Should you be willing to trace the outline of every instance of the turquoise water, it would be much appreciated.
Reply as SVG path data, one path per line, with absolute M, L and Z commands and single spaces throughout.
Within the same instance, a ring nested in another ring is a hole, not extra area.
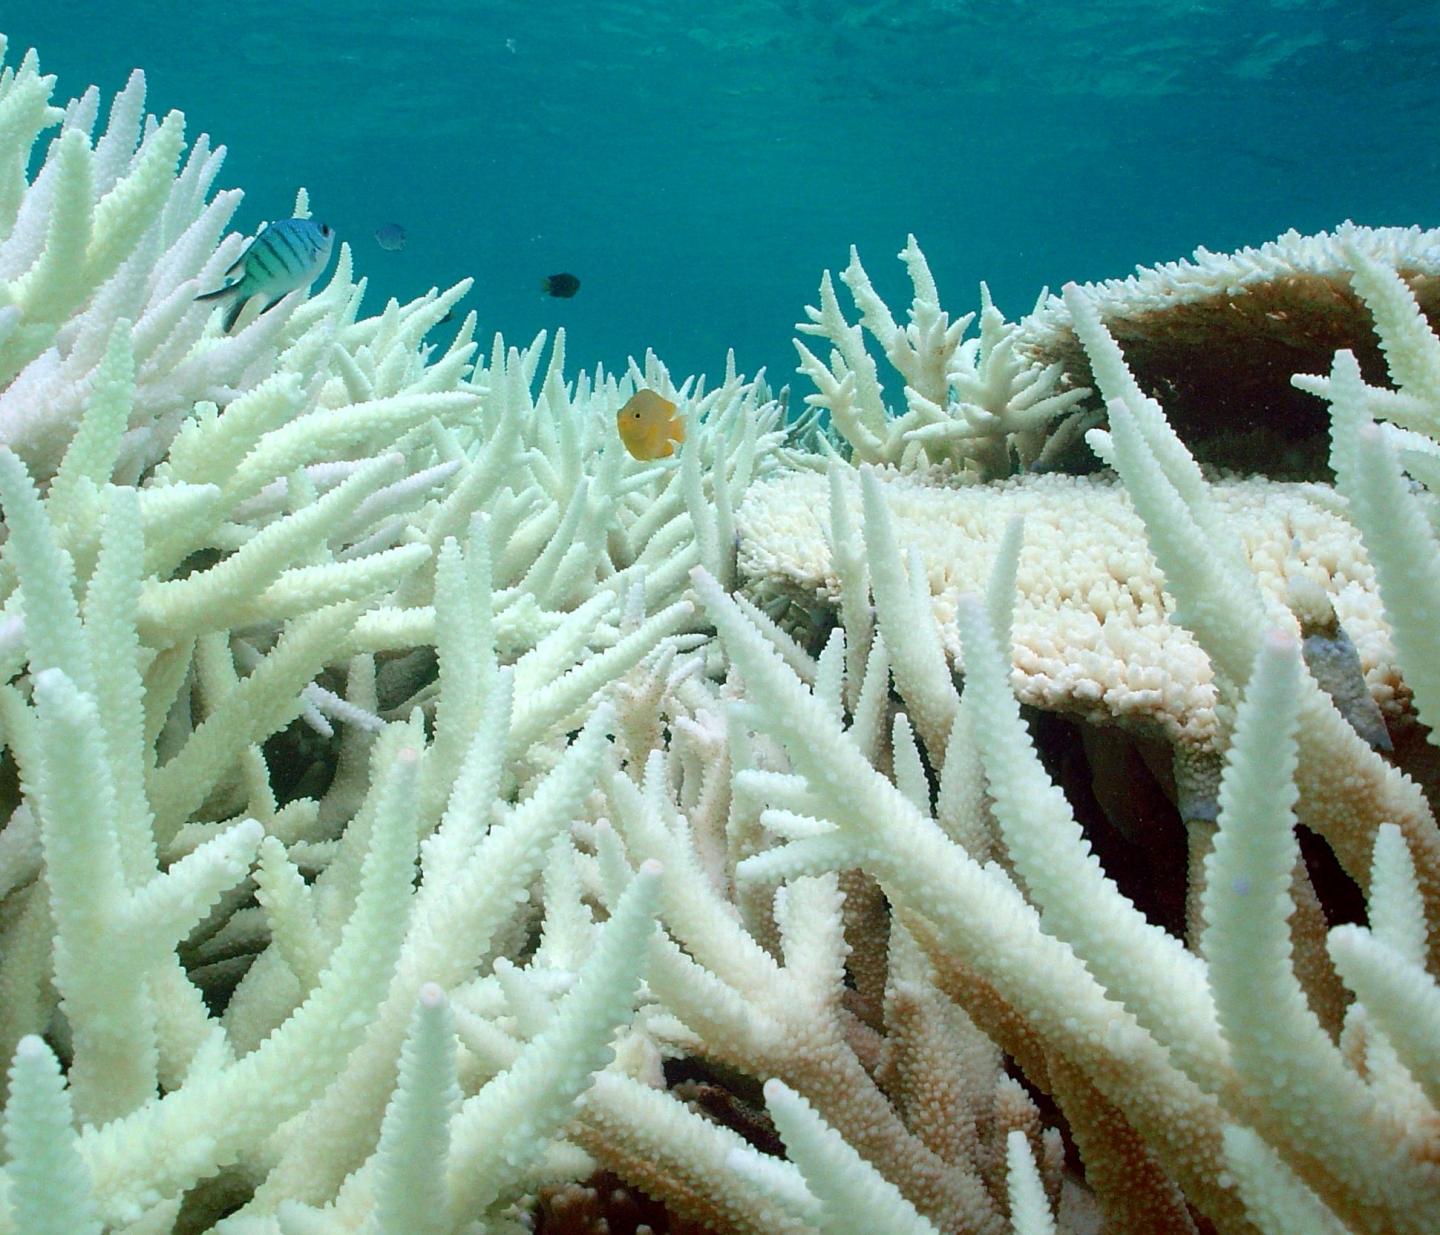
M 247 190 L 238 227 L 289 214 L 296 186 L 308 186 L 315 212 L 352 244 L 371 289 L 367 310 L 473 274 L 481 328 L 522 343 L 542 328 L 567 327 L 572 369 L 655 348 L 676 372 L 719 372 L 728 345 L 746 372 L 765 364 L 781 382 L 793 372 L 792 325 L 815 296 L 821 270 L 843 266 L 853 242 L 892 305 L 909 300 L 896 252 L 916 232 L 952 312 L 971 309 L 982 277 L 1012 318 L 1028 310 L 1042 285 L 1122 275 L 1138 264 L 1265 241 L 1288 227 L 1318 231 L 1349 217 L 1366 224 L 1440 224 L 1440 6 L 1427 1 L 1218 0 L 1202 3 L 885 0 L 849 5 L 806 0 L 741 0 L 723 5 L 619 2 L 411 4 L 153 2 L 124 8 L 86 0 L 11 2 L 0 17 L 12 54 L 34 45 L 65 98 L 96 82 L 108 97 L 136 65 L 148 72 L 151 110 L 179 109 L 230 151 L 219 184 Z M 559 270 L 578 274 L 583 288 L 569 301 L 541 298 L 539 278 Z M 407 229 L 404 251 L 382 251 L 372 233 L 392 220 Z

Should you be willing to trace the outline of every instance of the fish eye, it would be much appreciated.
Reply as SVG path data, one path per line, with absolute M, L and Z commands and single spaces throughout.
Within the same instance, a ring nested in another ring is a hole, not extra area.
M 327 236 L 331 234 L 331 228 L 326 224 L 322 224 L 320 229 L 322 234 Z

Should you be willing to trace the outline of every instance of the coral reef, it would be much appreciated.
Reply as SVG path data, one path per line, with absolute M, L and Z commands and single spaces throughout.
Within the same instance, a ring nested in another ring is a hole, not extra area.
M 1383 382 L 1385 369 L 1364 300 L 1351 284 L 1352 251 L 1360 251 L 1403 277 L 1429 321 L 1440 321 L 1440 229 L 1359 227 L 1347 222 L 1333 232 L 1304 237 L 1293 230 L 1266 244 L 1224 255 L 1198 248 L 1192 258 L 1141 269 L 1131 276 L 1086 286 L 1085 291 L 1143 389 L 1164 405 L 1167 418 L 1190 450 L 1203 462 L 1289 479 L 1328 479 L 1328 422 L 1322 403 L 1302 397 L 1290 384 L 1290 374 L 1326 370 L 1335 351 L 1351 350 L 1370 382 Z M 1033 368 L 1058 364 L 1071 383 L 1094 385 L 1091 363 L 1062 297 L 1050 296 L 1018 325 L 1014 351 Z
M 876 473 L 905 552 L 917 560 L 931 598 L 929 606 L 954 672 L 964 670 L 956 611 L 959 596 L 984 589 L 1010 519 L 1025 521 L 1012 626 L 1012 687 L 1027 706 L 1125 725 L 1201 751 L 1217 749 L 1220 731 L 1210 663 L 1191 633 L 1171 620 L 1175 607 L 1145 540 L 1144 524 L 1115 477 L 1054 475 L 1015 478 L 998 484 L 950 486 L 890 470 Z M 1371 695 L 1396 719 L 1408 698 L 1390 642 L 1373 573 L 1356 532 L 1327 485 L 1279 483 L 1248 476 L 1212 484 L 1211 497 L 1239 536 L 1268 607 L 1283 614 L 1295 588 L 1308 583 L 1354 642 Z M 738 570 L 746 594 L 785 626 L 828 628 L 818 609 L 841 607 L 845 580 L 833 556 L 827 477 L 803 469 L 777 475 L 752 486 L 737 517 L 741 540 Z M 852 522 L 862 521 L 859 475 L 844 468 L 835 475 Z
M 466 284 L 364 317 L 346 245 L 328 283 L 224 334 L 198 295 L 245 243 L 223 232 L 236 196 L 210 193 L 222 157 L 202 137 L 184 159 L 181 118 L 147 122 L 137 74 L 98 135 L 95 91 L 60 109 L 33 55 L 0 71 L 0 1037 L 6 1071 L 0 1234 L 472 1235 L 570 1229 L 1034 1235 L 1050 1232 L 1428 1232 L 1440 1217 L 1440 838 L 1425 790 L 1378 749 L 1389 725 L 1421 736 L 1440 718 L 1440 557 L 1431 489 L 1440 479 L 1440 344 L 1389 256 L 1352 237 L 1335 251 L 1374 322 L 1393 389 L 1376 386 L 1345 350 L 1295 385 L 1330 407 L 1332 488 L 1207 480 L 1106 331 L 1103 301 L 1067 287 L 1063 304 L 1107 413 L 1103 432 L 1056 362 L 1032 363 L 987 299 L 977 340 L 944 312 L 917 244 L 906 245 L 917 300 L 902 328 L 851 263 L 861 325 L 846 324 L 827 281 L 811 323 L 836 349 L 828 365 L 801 349 L 820 394 L 796 431 L 762 378 L 674 381 L 659 361 L 567 379 L 563 339 L 479 350 L 472 313 L 444 346 L 429 342 Z M 1147 724 L 1175 744 L 1185 840 L 1183 921 L 1167 932 L 1125 895 L 1039 759 L 1016 694 Z M 674 458 L 637 461 L 617 436 L 615 412 L 641 387 L 675 403 L 686 431 Z M 1047 470 L 1085 429 L 1119 482 L 1009 473 Z M 1363 899 L 1365 918 L 1339 923 L 1297 825 Z M 865 331 L 905 378 L 905 408 L 887 410 Z M 795 638 L 796 598 L 833 612 L 811 638 Z
M 1005 320 L 982 284 L 979 336 L 964 340 L 974 313 L 954 320 L 940 307 L 938 289 L 913 234 L 899 256 L 905 263 L 916 294 L 902 328 L 874 289 L 856 251 L 841 276 L 861 313 L 858 325 L 845 321 L 828 270 L 822 278 L 819 308 L 806 307 L 807 318 L 797 328 L 831 343 L 828 365 L 797 339 L 801 371 L 815 383 L 819 392 L 805 396 L 807 404 L 827 412 L 831 429 L 843 439 L 854 462 L 897 464 L 906 468 L 933 466 L 974 478 L 993 479 L 1016 469 L 1044 469 L 1095 419 L 1070 411 L 1091 393 L 1087 388 L 1060 390 L 1061 366 L 1032 363 L 1017 353 L 1018 326 Z M 865 346 L 868 332 L 903 379 L 905 411 L 890 416 L 878 369 Z

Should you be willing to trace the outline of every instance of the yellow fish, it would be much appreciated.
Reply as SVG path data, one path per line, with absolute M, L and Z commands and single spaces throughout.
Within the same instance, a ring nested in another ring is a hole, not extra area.
M 626 448 L 633 457 L 642 460 L 654 460 L 671 456 L 676 445 L 684 441 L 684 423 L 676 414 L 676 404 L 649 389 L 641 389 L 627 401 L 617 414 L 617 429 Z

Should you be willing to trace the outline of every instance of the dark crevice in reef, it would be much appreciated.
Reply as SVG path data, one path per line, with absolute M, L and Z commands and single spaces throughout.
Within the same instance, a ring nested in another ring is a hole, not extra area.
M 1057 714 L 1024 709 L 1044 769 L 1062 790 L 1105 872 L 1149 921 L 1183 939 L 1185 927 L 1187 838 L 1178 810 L 1142 755 L 1138 741 L 1117 728 L 1092 726 Z
M 1329 466 L 1329 407 L 1323 400 L 1297 389 L 1290 380 L 1294 374 L 1329 374 L 1336 351 L 1347 349 L 1355 355 L 1367 384 L 1389 388 L 1388 372 L 1369 311 L 1350 285 L 1348 275 L 1297 272 L 1228 293 L 1131 314 L 1108 309 L 1102 315 L 1140 389 L 1160 403 L 1171 426 L 1199 462 L 1209 467 L 1289 481 L 1334 481 Z M 1071 386 L 1096 386 L 1087 352 L 1067 327 L 1035 351 L 1036 360 L 1060 362 Z M 1401 269 L 1432 325 L 1440 320 L 1440 278 Z M 1063 471 L 1089 471 L 1097 466 L 1084 446 L 1068 455 Z

